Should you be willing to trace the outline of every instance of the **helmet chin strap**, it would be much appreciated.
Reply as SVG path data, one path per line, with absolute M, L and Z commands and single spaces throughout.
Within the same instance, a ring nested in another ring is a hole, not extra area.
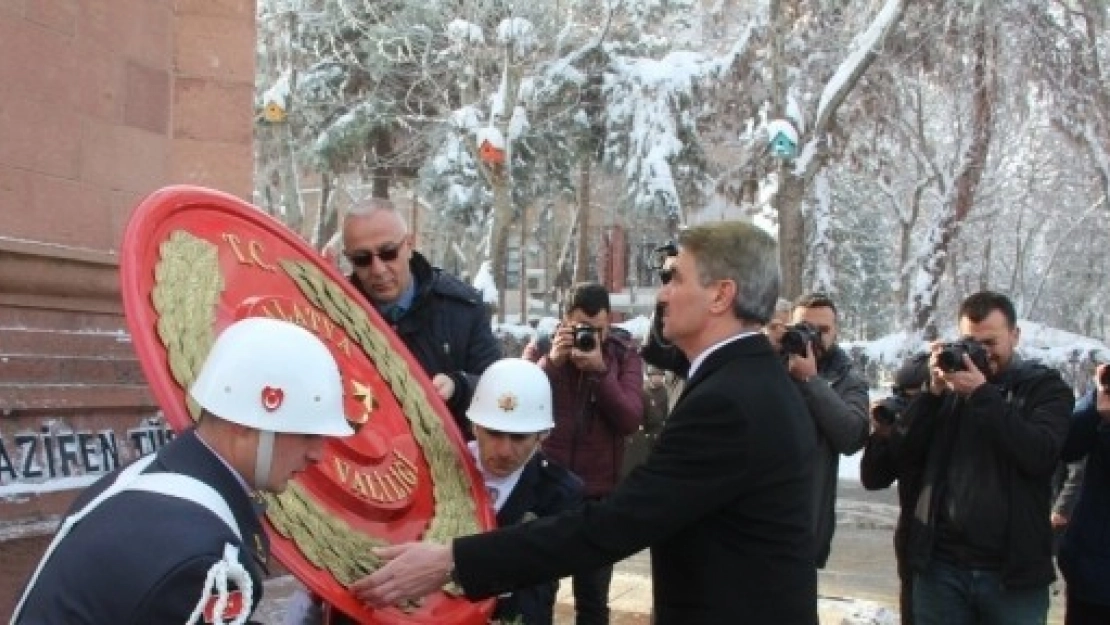
M 265 490 L 269 481 L 274 449 L 275 435 L 273 431 L 260 430 L 256 452 L 256 458 L 253 484 L 256 490 Z

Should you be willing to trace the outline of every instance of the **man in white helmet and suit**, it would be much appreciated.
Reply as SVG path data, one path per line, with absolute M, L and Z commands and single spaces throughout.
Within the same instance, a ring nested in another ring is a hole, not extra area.
M 524 359 L 509 358 L 494 362 L 485 371 L 479 380 L 466 415 L 471 424 L 474 440 L 469 441 L 468 447 L 485 484 L 499 527 L 506 527 L 557 514 L 581 506 L 585 485 L 576 475 L 547 459 L 539 446 L 554 425 L 552 410 L 552 390 L 547 376 L 537 364 Z M 523 625 L 551 625 L 559 580 L 554 579 L 499 596 L 493 619 L 499 622 Z M 341 625 L 355 622 L 342 615 L 317 615 L 311 606 L 296 605 L 284 622 L 308 625 L 324 622 Z M 298 597 L 294 604 L 304 604 L 304 600 Z
M 344 415 L 340 371 L 330 351 L 315 335 L 291 323 L 265 318 L 249 318 L 229 325 L 217 339 L 189 393 L 202 410 L 198 423 L 157 452 L 97 481 L 79 497 L 30 580 L 10 622 L 39 625 L 126 623 L 149 625 L 207 622 L 245 623 L 262 597 L 262 570 L 268 556 L 268 543 L 251 492 L 282 492 L 295 474 L 320 459 L 325 438 L 353 434 Z
M 549 461 L 540 450 L 540 445 L 554 424 L 552 414 L 552 392 L 547 376 L 538 365 L 523 359 L 503 359 L 492 364 L 480 379 L 467 415 L 471 422 L 475 439 L 468 444 L 485 483 L 497 515 L 498 527 L 505 527 L 556 514 L 581 505 L 584 488 L 583 481 L 566 469 Z M 553 621 L 553 610 L 559 581 L 552 581 L 518 590 L 499 598 L 494 618 L 513 623 L 517 617 L 523 625 L 550 625 Z

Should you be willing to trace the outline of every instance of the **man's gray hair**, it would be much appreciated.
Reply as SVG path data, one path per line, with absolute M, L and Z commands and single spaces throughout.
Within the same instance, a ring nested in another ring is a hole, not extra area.
M 346 217 L 364 217 L 369 216 L 380 211 L 388 212 L 394 215 L 404 224 L 406 233 L 408 230 L 408 223 L 404 216 L 397 208 L 393 201 L 387 198 L 383 198 L 370 196 L 355 201 L 346 211 Z
M 781 282 L 777 243 L 766 231 L 748 222 L 731 221 L 708 224 L 690 228 L 679 233 L 678 242 L 680 247 L 691 252 L 695 257 L 700 283 L 707 285 L 716 280 L 732 280 L 737 286 L 737 293 L 733 305 L 734 314 L 742 320 L 765 324 L 771 319 L 775 310 Z

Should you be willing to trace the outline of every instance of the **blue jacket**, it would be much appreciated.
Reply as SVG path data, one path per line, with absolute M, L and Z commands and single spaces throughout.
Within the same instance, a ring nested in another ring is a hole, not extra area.
M 1070 430 L 1062 452 L 1062 461 L 1071 462 L 1087 457 L 1086 470 L 1079 496 L 1060 546 L 1058 557 L 1058 565 L 1067 583 L 1068 593 L 1083 602 L 1110 606 L 1110 497 L 1110 426 L 1101 419 L 1096 410 L 1095 390 L 1081 398 L 1073 414 Z
M 489 312 L 477 291 L 454 277 L 433 266 L 419 253 L 414 252 L 409 266 L 417 286 L 412 305 L 394 324 L 394 330 L 430 378 L 441 372 L 450 376 L 455 384 L 455 392 L 447 405 L 465 438 L 471 438 L 465 415 L 478 380 L 487 367 L 501 357 L 501 346 L 492 333 Z M 366 293 L 356 275 L 352 274 L 349 280 L 365 297 Z
M 19 623 L 30 625 L 162 625 L 185 624 L 201 597 L 209 570 L 223 555 L 225 543 L 240 547 L 239 559 L 253 580 L 252 607 L 257 606 L 262 597 L 262 569 L 268 554 L 268 541 L 251 498 L 232 471 L 189 430 L 165 446 L 147 472 L 169 471 L 192 477 L 212 487 L 226 500 L 246 541 L 240 542 L 223 521 L 210 511 L 193 502 L 171 496 L 139 491 L 124 491 L 108 499 L 81 522 L 62 540 L 41 574 L 24 607 Z M 70 513 L 76 512 L 115 480 L 115 472 L 97 481 L 79 497 Z
M 517 483 L 497 516 L 498 527 L 504 527 L 524 523 L 536 518 L 551 516 L 580 506 L 583 500 L 584 483 L 574 474 L 544 458 L 541 452 L 537 452 L 526 465 Z M 509 595 L 499 599 L 494 617 L 512 623 L 519 615 L 524 625 L 551 625 L 553 621 L 553 609 L 558 588 L 558 580 L 554 580 L 518 590 Z

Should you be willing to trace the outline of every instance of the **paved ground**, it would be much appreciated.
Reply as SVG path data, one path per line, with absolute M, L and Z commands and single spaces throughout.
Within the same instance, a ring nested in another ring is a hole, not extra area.
M 838 525 L 828 566 L 820 573 L 821 621 L 822 625 L 894 625 L 898 624 L 897 613 L 898 580 L 892 552 L 891 539 L 897 508 L 893 491 L 870 493 L 846 480 L 841 482 L 838 508 Z M 613 614 L 612 625 L 648 625 L 651 605 L 649 560 L 646 551 L 622 562 L 616 568 L 610 599 Z M 267 581 L 267 601 L 256 616 L 265 625 L 282 625 L 284 601 L 297 582 L 286 577 Z M 561 585 L 555 625 L 573 625 L 573 601 L 569 591 L 569 581 Z M 1063 595 L 1057 595 L 1053 597 L 1049 625 L 1062 625 Z

